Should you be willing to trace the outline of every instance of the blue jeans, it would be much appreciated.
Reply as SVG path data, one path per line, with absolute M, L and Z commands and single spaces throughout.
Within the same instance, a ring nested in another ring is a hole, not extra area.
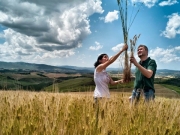
M 151 89 L 148 90 L 150 91 L 144 91 L 139 89 L 135 90 L 135 88 L 132 92 L 131 102 L 135 101 L 133 100 L 139 101 L 139 99 L 142 93 L 144 94 L 144 98 L 146 102 L 147 101 L 154 100 L 155 96 L 155 94 L 153 90 Z

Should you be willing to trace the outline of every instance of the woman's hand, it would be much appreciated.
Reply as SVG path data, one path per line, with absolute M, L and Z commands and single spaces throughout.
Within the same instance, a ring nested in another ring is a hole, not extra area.
M 118 79 L 118 83 L 122 83 L 125 84 L 130 82 L 128 81 L 126 81 L 123 79 L 119 80 Z
M 128 49 L 128 45 L 126 44 L 122 47 L 122 51 L 124 51 Z
M 117 83 L 115 84 L 124 83 L 123 79 L 115 81 Z

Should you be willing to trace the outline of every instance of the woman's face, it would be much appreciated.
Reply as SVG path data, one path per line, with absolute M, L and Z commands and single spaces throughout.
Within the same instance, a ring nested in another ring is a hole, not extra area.
M 100 63 L 104 63 L 109 60 L 109 59 L 108 55 L 104 55 L 100 61 Z

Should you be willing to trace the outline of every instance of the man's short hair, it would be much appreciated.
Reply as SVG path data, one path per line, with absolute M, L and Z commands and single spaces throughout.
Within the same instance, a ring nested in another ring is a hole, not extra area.
M 146 45 L 142 45 L 142 44 L 137 47 L 139 48 L 140 47 L 144 47 L 147 52 L 148 52 L 148 47 Z

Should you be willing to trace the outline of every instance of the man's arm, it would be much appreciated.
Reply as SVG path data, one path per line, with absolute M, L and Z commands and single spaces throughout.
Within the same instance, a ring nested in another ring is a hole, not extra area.
M 153 71 L 151 69 L 147 69 L 142 66 L 138 63 L 136 64 L 138 65 L 135 65 L 145 77 L 150 78 L 151 78 L 152 74 L 153 76 Z
M 130 59 L 131 63 L 133 63 L 140 71 L 145 77 L 150 78 L 151 78 L 151 77 L 153 74 L 153 70 L 148 68 L 147 69 L 142 66 L 138 63 L 134 57 L 131 57 Z

